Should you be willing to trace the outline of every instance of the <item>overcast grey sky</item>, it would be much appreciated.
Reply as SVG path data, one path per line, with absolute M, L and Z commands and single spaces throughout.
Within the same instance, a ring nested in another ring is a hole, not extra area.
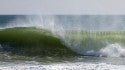
M 125 0 L 0 0 L 0 14 L 125 14 Z

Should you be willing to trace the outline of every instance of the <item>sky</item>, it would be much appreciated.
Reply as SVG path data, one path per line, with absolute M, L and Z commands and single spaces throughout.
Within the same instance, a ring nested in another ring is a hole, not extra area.
M 52 15 L 65 15 L 63 14 L 70 15 L 84 15 L 89 14 L 94 15 L 98 14 L 105 15 L 109 15 L 116 14 L 114 15 L 123 14 L 121 15 L 125 14 L 125 0 L 0 0 L 0 14 L 36 14 L 49 15 L 47 14 Z

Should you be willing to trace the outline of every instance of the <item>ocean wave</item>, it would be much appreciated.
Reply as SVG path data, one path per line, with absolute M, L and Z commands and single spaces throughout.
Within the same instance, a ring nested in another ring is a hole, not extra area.
M 6 52 L 10 52 L 16 54 L 30 55 L 34 56 L 32 55 L 47 56 L 57 56 L 55 55 L 61 56 L 72 55 L 76 55 L 75 52 L 74 52 L 65 46 L 58 37 L 54 35 L 50 32 L 46 30 L 35 28 L 33 28 L 29 27 L 31 28 L 26 27 L 28 28 L 25 27 L 21 28 L 23 27 L 19 27 L 17 28 L 12 28 L 2 29 L 0 32 L 0 43 L 2 47 L 2 50 Z

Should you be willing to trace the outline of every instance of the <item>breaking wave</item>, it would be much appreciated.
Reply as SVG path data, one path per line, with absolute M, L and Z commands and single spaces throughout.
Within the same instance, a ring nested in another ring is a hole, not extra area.
M 62 55 L 69 55 L 71 54 L 76 55 L 78 54 L 86 56 L 90 56 L 107 57 L 124 57 L 125 49 L 124 50 L 125 36 L 125 32 L 123 31 L 92 31 L 81 29 L 78 27 L 81 25 L 77 25 L 76 29 L 65 29 L 65 26 L 60 22 L 58 21 L 59 17 L 53 16 L 28 16 L 21 18 L 17 18 L 12 21 L 8 22 L 7 26 L 1 27 L 0 34 L 0 43 L 3 49 L 1 50 L 9 51 L 15 53 L 19 52 L 17 53 L 23 52 L 20 54 L 24 54 L 28 52 L 33 55 L 37 54 L 40 55 Z M 9 46 L 9 50 L 8 48 Z

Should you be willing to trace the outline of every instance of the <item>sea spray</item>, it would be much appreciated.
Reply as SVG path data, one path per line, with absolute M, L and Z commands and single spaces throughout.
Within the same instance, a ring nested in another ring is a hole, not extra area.
M 47 30 L 51 32 L 56 36 L 57 35 L 61 37 L 63 37 L 65 32 L 63 27 L 64 26 L 55 22 L 56 18 L 55 16 L 26 16 L 24 17 L 19 17 L 15 19 L 14 20 L 9 22 L 7 26 L 6 26 L 2 28 L 6 28 L 21 27 L 34 27 L 39 29 L 43 29 Z

